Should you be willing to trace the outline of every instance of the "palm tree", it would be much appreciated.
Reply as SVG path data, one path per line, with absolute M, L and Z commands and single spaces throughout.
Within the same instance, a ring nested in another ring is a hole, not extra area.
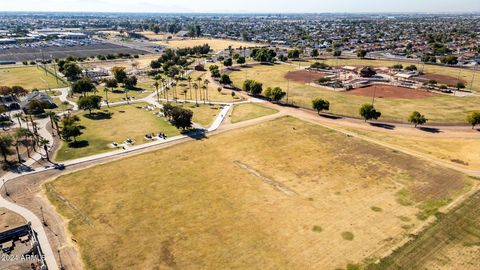
M 157 103 L 161 104 L 160 103 L 159 90 L 160 83 L 159 85 L 159 83 L 157 79 L 153 85 L 156 89 Z
M 208 102 L 209 97 L 208 99 L 208 86 L 210 82 L 208 79 L 205 79 L 204 83 L 206 87 L 205 86 L 206 91 L 205 95 Z
M 107 107 L 110 108 L 109 103 L 108 96 L 108 92 L 114 90 L 114 88 L 118 87 L 118 83 L 116 79 L 107 79 L 105 82 L 105 86 L 104 90 L 106 97 L 106 99 Z
M 177 82 L 176 80 L 173 80 L 171 84 L 172 86 L 173 91 L 173 95 L 172 95 L 174 100 L 176 101 L 174 102 L 178 102 L 178 98 L 176 90 Z
M 60 137 L 60 131 L 58 123 L 60 121 L 60 117 L 55 113 L 53 112 L 49 112 L 45 114 L 50 118 L 50 119 L 52 131 L 52 135 L 53 134 L 53 130 L 57 130 L 57 133 Z
M 203 78 L 199 77 L 195 80 L 197 80 L 198 87 L 200 88 L 200 85 L 202 81 L 202 79 Z M 202 100 L 202 92 L 200 92 L 200 100 Z
M 195 102 L 198 107 L 198 92 L 197 94 L 198 88 L 199 88 L 197 83 L 195 83 L 194 82 L 193 87 L 195 90 Z
M 43 146 L 45 153 L 47 161 L 50 161 L 48 150 L 49 140 L 45 139 L 46 138 L 41 138 L 39 141 L 40 146 Z
M 203 90 L 204 94 L 204 96 L 205 97 L 205 93 L 207 90 L 206 91 L 207 87 L 204 85 L 202 85 L 201 89 Z M 203 100 L 203 103 L 206 104 L 206 99 L 204 98 Z
M 168 94 L 169 89 L 170 90 L 169 86 L 165 86 L 164 89 L 165 96 L 167 103 L 169 103 Z
M 29 140 L 28 142 L 30 134 L 30 130 L 23 128 L 21 128 L 17 130 L 17 132 L 20 136 L 20 134 L 25 138 L 24 143 L 25 146 L 27 151 L 27 156 L 30 157 Z
M 16 118 L 17 118 L 18 123 L 20 128 L 22 128 L 22 124 L 21 121 L 23 114 L 22 112 L 17 112 L 19 113 L 16 113 L 12 116 Z
M 24 135 L 21 129 L 17 129 L 13 136 L 13 138 L 15 147 L 18 160 L 19 163 L 22 163 L 22 159 L 20 154 L 19 147 L 21 141 L 24 136 Z
M 46 112 L 45 115 L 49 117 L 51 125 L 52 130 L 52 134 L 54 129 L 55 129 L 54 126 L 54 122 L 53 117 L 57 115 L 54 112 L 50 111 L 48 112 Z
M 129 99 L 128 92 L 131 91 L 127 88 L 124 88 L 125 98 L 126 98 L 127 104 L 131 104 L 129 103 Z
M 107 87 L 104 88 L 105 97 L 105 101 L 107 105 L 108 108 L 110 108 L 109 104 L 108 93 L 108 92 L 111 90 Z
M 192 100 L 192 84 L 191 86 L 192 79 L 189 75 L 188 78 L 189 86 L 190 96 L 190 100 Z
M 13 154 L 13 152 L 11 148 L 13 142 L 13 138 L 9 135 L 7 134 L 3 134 L 5 135 L 0 135 L 0 152 L 4 159 L 4 163 L 8 163 L 8 158 L 7 160 L 8 155 Z

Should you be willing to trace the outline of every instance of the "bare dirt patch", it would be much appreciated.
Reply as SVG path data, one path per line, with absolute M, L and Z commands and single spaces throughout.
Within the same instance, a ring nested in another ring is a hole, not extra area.
M 285 76 L 285 79 L 290 80 L 297 82 L 304 83 L 310 83 L 318 80 L 326 76 L 326 74 L 321 72 L 310 71 L 304 70 L 300 70 L 298 71 L 292 71 L 288 72 Z
M 352 90 L 353 91 L 346 92 L 351 95 L 372 97 L 375 93 L 376 98 L 389 98 L 410 99 L 419 99 L 437 96 L 437 94 L 420 90 L 413 89 L 395 86 L 387 85 L 373 85 L 369 86 Z
M 22 217 L 4 208 L 0 208 L 0 232 L 7 231 L 16 227 L 23 225 L 27 223 L 25 219 Z
M 466 82 L 463 80 L 456 77 L 451 76 L 447 75 L 435 74 L 426 73 L 418 77 L 419 80 L 422 81 L 436 80 L 439 84 L 445 84 L 451 86 L 456 86 L 457 83 L 460 82 L 465 84 Z

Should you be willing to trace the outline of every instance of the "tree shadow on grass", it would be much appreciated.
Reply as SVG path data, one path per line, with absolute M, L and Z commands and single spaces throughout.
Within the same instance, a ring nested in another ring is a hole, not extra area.
M 71 148 L 84 148 L 89 146 L 89 142 L 85 140 L 80 140 L 82 141 L 71 142 L 67 145 Z
M 189 130 L 182 132 L 182 135 L 185 135 L 193 139 L 198 140 L 202 140 L 207 138 L 206 134 L 206 130 L 204 129 L 191 129 L 193 130 Z
M 94 112 L 90 114 L 86 114 L 84 117 L 89 119 L 92 120 L 107 120 L 112 118 L 112 114 L 114 113 L 108 112 Z
M 322 117 L 334 120 L 342 119 L 343 117 L 337 115 L 322 113 L 318 114 Z
M 395 129 L 395 126 L 390 124 L 380 123 L 370 123 L 371 126 L 382 128 L 386 129 L 391 130 Z
M 440 129 L 436 128 L 426 127 L 419 127 L 418 129 L 425 132 L 432 133 L 439 133 L 441 132 Z

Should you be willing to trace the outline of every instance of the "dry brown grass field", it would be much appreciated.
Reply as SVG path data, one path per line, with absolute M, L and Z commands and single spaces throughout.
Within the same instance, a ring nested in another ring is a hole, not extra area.
M 401 241 L 426 218 L 470 188 L 473 180 L 461 174 L 382 147 L 289 117 L 276 120 L 195 141 L 101 165 L 60 177 L 44 185 L 44 190 L 51 201 L 69 222 L 68 229 L 76 240 L 87 269 L 326 269 L 345 268 L 349 263 L 370 262 Z
M 272 65 L 261 65 L 232 72 L 230 76 L 236 87 L 241 88 L 246 78 L 256 80 L 263 83 L 264 89 L 268 87 L 280 87 L 289 93 L 289 101 L 302 107 L 311 108 L 311 101 L 315 98 L 324 98 L 330 102 L 330 112 L 337 114 L 349 116 L 359 117 L 359 109 L 363 104 L 372 102 L 372 97 L 361 96 L 357 96 L 342 92 L 337 92 L 320 87 L 316 87 L 309 84 L 293 81 L 288 81 L 286 78 L 289 72 L 297 70 L 297 66 L 282 64 Z M 375 98 L 375 107 L 382 112 L 382 116 L 379 120 L 406 122 L 410 114 L 414 111 L 418 111 L 425 115 L 430 121 L 430 123 L 465 123 L 466 116 L 469 112 L 479 110 L 480 108 L 480 97 L 476 96 L 464 97 L 456 97 L 444 95 L 436 95 L 436 96 L 414 99 L 379 97 Z
M 412 136 L 398 135 L 391 132 L 387 133 L 383 132 L 376 132 L 354 129 L 347 129 L 350 131 L 384 142 L 407 149 L 413 150 L 453 164 L 457 166 L 476 170 L 480 170 L 480 153 L 471 150 L 474 149 L 480 144 L 480 139 L 476 138 L 437 138 L 433 136 Z
M 404 269 L 429 269 L 448 270 L 452 269 L 473 270 L 480 269 L 480 215 L 478 209 L 480 202 L 480 192 L 478 192 L 452 211 L 444 215 L 440 215 L 438 220 L 430 227 L 404 246 L 397 250 L 391 255 L 381 260 L 381 264 L 368 266 L 367 270 Z
M 249 103 L 245 103 L 243 104 L 235 105 L 232 111 L 231 116 L 231 121 L 232 123 L 236 123 L 253 119 L 273 114 L 278 113 L 278 111 L 274 109 L 268 108 L 257 104 Z

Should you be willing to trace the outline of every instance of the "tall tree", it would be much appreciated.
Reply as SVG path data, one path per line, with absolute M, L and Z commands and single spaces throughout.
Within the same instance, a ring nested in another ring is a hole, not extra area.
M 0 135 L 0 153 L 2 154 L 5 163 L 8 163 L 8 155 L 10 155 L 14 153 L 12 150 L 12 144 L 14 140 L 13 140 L 12 136 L 11 136 L 7 134 L 4 134 Z
M 91 92 L 95 90 L 96 88 L 92 81 L 90 79 L 86 78 L 79 80 L 73 84 L 72 83 L 71 89 L 73 93 L 81 94 L 84 96 L 86 96 L 88 92 Z
M 329 101 L 319 98 L 315 98 L 317 99 L 312 100 L 312 108 L 316 110 L 317 110 L 318 114 L 325 110 L 327 111 L 330 109 L 330 105 Z
M 88 110 L 90 115 L 92 112 L 92 110 L 97 109 L 97 110 L 101 108 L 101 102 L 102 98 L 101 96 L 93 95 L 92 96 L 82 97 L 79 100 L 78 105 L 79 109 L 86 110 Z
M 109 79 L 105 80 L 105 86 L 104 90 L 105 94 L 107 107 L 110 107 L 109 103 L 108 94 L 109 91 L 113 91 L 114 89 L 114 88 L 118 87 L 118 83 L 116 79 L 112 78 L 113 79 Z
M 377 120 L 379 117 L 380 119 L 381 114 L 380 112 L 376 110 L 372 104 L 365 104 L 360 108 L 359 112 L 360 116 L 362 116 L 365 120 L 365 122 L 372 119 Z
M 476 125 L 480 125 L 480 112 L 472 112 L 467 115 L 467 121 L 471 126 L 472 124 L 472 129 L 474 129 Z
M 417 111 L 414 111 L 409 117 L 408 121 L 411 123 L 416 127 L 419 125 L 423 125 L 424 124 L 428 121 L 426 117 Z
M 124 83 L 125 79 L 127 78 L 127 74 L 124 67 L 113 67 L 112 70 L 112 72 L 115 78 L 118 83 Z
M 199 87 L 197 83 L 195 83 L 194 82 L 193 87 L 195 90 L 195 103 L 198 107 L 198 89 Z
M 45 139 L 46 138 L 41 138 L 39 142 L 40 146 L 42 146 L 44 148 L 45 154 L 47 161 L 51 161 L 50 160 L 48 148 L 49 144 L 50 144 L 49 140 Z
M 205 89 L 205 93 L 206 99 L 209 103 L 208 87 L 208 86 L 210 82 L 208 79 L 205 79 L 204 81 Z
M 16 113 L 12 116 L 15 117 L 17 120 L 20 128 L 22 128 L 22 119 L 23 113 L 21 112 L 17 112 L 19 113 Z

